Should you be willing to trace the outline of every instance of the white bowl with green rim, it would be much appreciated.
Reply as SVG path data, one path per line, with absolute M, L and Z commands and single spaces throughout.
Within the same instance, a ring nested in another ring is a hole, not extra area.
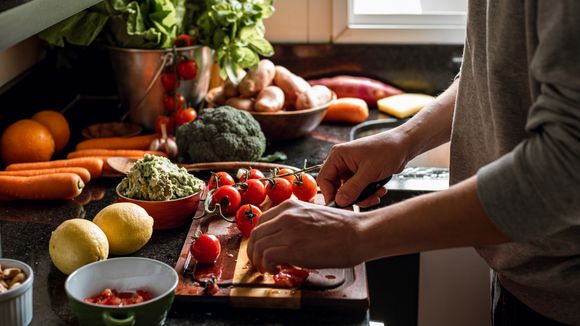
M 136 257 L 120 257 L 96 262 L 83 266 L 71 274 L 65 282 L 65 289 L 73 312 L 79 321 L 80 325 L 130 326 L 135 325 L 162 325 L 173 302 L 178 281 L 178 274 L 173 268 L 162 262 L 152 259 Z M 95 304 L 84 301 L 85 299 L 99 294 L 106 288 L 114 289 L 121 292 L 133 292 L 137 290 L 146 290 L 153 296 L 150 300 L 140 303 L 120 307 Z

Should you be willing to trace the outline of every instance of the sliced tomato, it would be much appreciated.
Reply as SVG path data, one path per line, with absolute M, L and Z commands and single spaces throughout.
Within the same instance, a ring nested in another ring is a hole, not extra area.
M 302 286 L 309 276 L 308 270 L 300 269 L 287 265 L 281 266 L 281 267 L 279 272 L 273 275 L 273 278 L 276 285 L 289 288 L 297 288 Z

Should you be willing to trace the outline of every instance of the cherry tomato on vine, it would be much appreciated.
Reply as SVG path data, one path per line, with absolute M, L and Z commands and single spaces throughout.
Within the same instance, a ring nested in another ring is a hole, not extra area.
M 243 183 L 240 187 L 240 192 L 242 200 L 242 204 L 250 204 L 258 206 L 265 200 L 266 196 L 266 188 L 260 180 L 256 179 L 249 179 Z
M 177 111 L 175 115 L 176 124 L 179 126 L 193 121 L 197 118 L 197 114 L 195 110 L 192 108 L 185 108 L 187 109 L 182 109 Z
M 208 185 L 209 190 L 211 190 L 215 188 L 227 185 L 234 185 L 235 181 L 234 180 L 230 174 L 226 172 L 220 171 L 221 172 L 212 173 L 212 175 L 209 180 Z
M 172 112 L 180 109 L 184 107 L 185 103 L 185 99 L 183 95 L 179 94 L 171 95 L 172 94 L 168 94 L 164 96 L 163 101 L 163 105 L 166 110 L 170 112 Z
M 164 123 L 166 130 L 167 134 L 172 134 L 175 128 L 175 123 L 173 118 L 165 115 L 158 115 L 155 121 L 155 130 L 157 134 L 161 136 L 162 135 L 162 131 L 161 127 Z
M 179 82 L 176 78 L 176 76 L 174 72 L 164 72 L 161 76 L 161 81 L 163 88 L 167 91 L 174 91 L 179 84 Z
M 176 46 L 177 47 L 185 47 L 193 45 L 194 41 L 192 37 L 189 35 L 185 34 L 181 34 L 177 36 L 174 43 Z
M 247 204 L 241 206 L 236 213 L 235 220 L 237 228 L 239 229 L 243 237 L 249 237 L 251 232 L 257 224 L 262 214 L 261 210 L 257 207 L 251 204 Z
M 243 182 L 249 179 L 258 179 L 265 178 L 265 176 L 260 170 L 256 169 L 246 169 L 242 168 L 237 171 L 237 177 L 239 181 L 239 182 Z
M 220 204 L 222 213 L 227 215 L 235 213 L 240 206 L 241 202 L 241 196 L 238 190 L 234 187 L 230 185 L 224 185 L 226 186 L 221 186 L 213 193 L 212 200 L 212 205 Z
M 299 199 L 303 201 L 309 201 L 313 199 L 316 194 L 318 190 L 316 181 L 310 174 L 304 173 L 300 173 L 295 179 L 292 185 L 292 191 L 295 196 Z
M 286 200 L 292 196 L 292 188 L 291 184 L 288 180 L 281 178 L 276 178 L 268 180 L 267 187 L 267 195 L 273 203 L 275 205 L 276 205 Z
M 184 80 L 193 80 L 197 75 L 198 70 L 198 66 L 196 62 L 192 60 L 187 59 L 182 61 L 177 64 L 177 70 L 180 77 Z
M 276 175 L 278 176 L 287 174 L 295 172 L 293 170 L 285 168 L 283 168 L 279 170 Z M 287 180 L 291 183 L 293 183 L 296 178 L 294 175 L 291 175 L 287 176 L 281 177 Z
M 218 238 L 214 235 L 210 234 L 201 234 L 199 237 L 195 238 L 193 242 L 190 247 L 190 251 L 194 258 L 200 263 L 214 263 L 217 259 L 220 254 L 221 250 L 221 245 Z

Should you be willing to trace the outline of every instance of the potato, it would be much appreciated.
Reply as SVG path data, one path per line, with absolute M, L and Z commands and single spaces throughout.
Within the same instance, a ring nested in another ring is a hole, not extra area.
M 254 110 L 254 100 L 250 98 L 233 97 L 226 100 L 225 104 L 241 110 L 247 111 L 251 111 Z
M 324 104 L 328 103 L 332 98 L 332 93 L 328 87 L 320 85 L 316 85 L 304 92 L 299 95 L 296 101 L 296 110 L 302 110 L 317 107 Z
M 279 87 L 284 91 L 285 96 L 285 100 L 284 107 L 287 109 L 293 109 L 297 98 L 299 94 L 303 93 L 311 87 L 307 81 L 291 72 L 286 68 L 282 66 L 276 66 L 275 71 L 274 84 Z
M 207 98 L 208 102 L 216 106 L 220 106 L 225 104 L 226 100 L 226 99 L 223 86 L 222 86 L 211 89 L 208 93 Z
M 275 75 L 275 66 L 270 60 L 264 59 L 259 63 L 257 68 L 249 71 L 241 82 L 238 86 L 238 89 L 241 97 L 251 97 L 256 95 L 263 89 L 272 83 Z
M 282 89 L 276 86 L 271 85 L 265 88 L 258 94 L 254 108 L 255 108 L 255 111 L 262 112 L 274 112 L 279 111 L 283 108 L 285 100 L 285 95 Z
M 233 97 L 237 97 L 239 96 L 238 85 L 236 85 L 229 79 L 227 79 L 224 83 L 224 94 L 226 99 Z M 238 80 L 242 80 L 245 76 L 247 74 L 245 70 L 241 69 L 239 69 L 237 74 Z

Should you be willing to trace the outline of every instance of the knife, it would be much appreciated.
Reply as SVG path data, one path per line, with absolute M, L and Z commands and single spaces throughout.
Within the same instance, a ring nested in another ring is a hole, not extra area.
M 386 178 L 378 181 L 372 182 L 365 187 L 361 192 L 358 197 L 352 204 L 355 204 L 360 202 L 368 198 L 373 195 L 376 191 L 385 185 L 391 178 L 391 176 L 390 176 Z M 325 205 L 331 207 L 340 207 L 336 204 L 335 200 L 332 201 Z

